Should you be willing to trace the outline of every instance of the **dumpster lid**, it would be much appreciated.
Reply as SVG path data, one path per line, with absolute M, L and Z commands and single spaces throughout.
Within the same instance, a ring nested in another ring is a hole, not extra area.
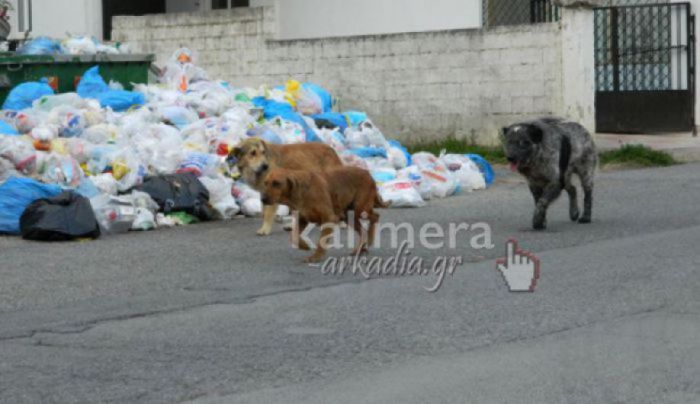
M 29 64 L 34 63 L 89 63 L 112 62 L 153 62 L 156 57 L 152 54 L 101 54 L 79 55 L 23 55 L 3 53 L 0 56 L 0 65 L 25 63 Z

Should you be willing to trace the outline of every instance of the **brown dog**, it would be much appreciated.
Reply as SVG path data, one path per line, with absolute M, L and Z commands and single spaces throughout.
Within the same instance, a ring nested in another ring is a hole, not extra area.
M 280 145 L 270 144 L 258 138 L 249 138 L 233 149 L 229 155 L 230 160 L 235 159 L 243 178 L 252 188 L 262 193 L 265 189 L 264 184 L 265 178 L 269 171 L 277 167 L 295 170 L 303 170 L 313 172 L 320 172 L 330 168 L 343 166 L 341 161 L 334 150 L 327 145 L 319 143 L 309 143 L 286 145 Z M 271 231 L 278 205 L 274 204 L 270 205 L 263 202 L 263 226 L 258 230 L 257 235 L 268 235 Z
M 368 247 L 374 243 L 375 228 L 380 216 L 373 209 L 377 207 L 388 207 L 381 199 L 377 191 L 376 183 L 368 171 L 357 167 L 347 166 L 328 170 L 322 174 L 328 184 L 330 193 L 334 206 L 334 211 L 341 221 L 347 221 L 347 212 L 354 209 L 354 218 L 353 225 L 360 238 L 353 253 L 355 255 L 367 251 Z M 363 232 L 361 219 L 368 219 L 369 225 L 367 233 Z
M 307 243 L 300 237 L 300 233 L 307 227 L 310 222 L 321 226 L 321 235 L 315 253 L 306 258 L 304 262 L 317 262 L 324 256 L 327 242 L 333 231 L 330 224 L 338 223 L 338 217 L 334 210 L 332 200 L 327 181 L 320 175 L 310 171 L 290 170 L 279 168 L 270 169 L 264 181 L 263 204 L 271 206 L 281 204 L 285 204 L 298 213 L 298 223 L 294 227 L 293 240 L 298 243 L 299 249 L 309 250 Z
M 330 169 L 320 174 L 308 171 L 290 170 L 277 168 L 270 171 L 265 180 L 265 190 L 263 194 L 263 204 L 285 204 L 299 213 L 299 222 L 294 231 L 293 238 L 302 250 L 310 247 L 298 236 L 311 222 L 322 226 L 321 235 L 316 253 L 305 261 L 316 262 L 325 255 L 326 243 L 332 232 L 329 224 L 347 220 L 347 211 L 354 210 L 354 228 L 360 237 L 353 254 L 364 252 L 373 244 L 375 231 L 379 216 L 374 210 L 375 207 L 386 207 L 378 194 L 375 182 L 367 170 L 354 167 L 342 167 Z M 368 232 L 363 232 L 362 219 L 367 219 L 369 223 Z

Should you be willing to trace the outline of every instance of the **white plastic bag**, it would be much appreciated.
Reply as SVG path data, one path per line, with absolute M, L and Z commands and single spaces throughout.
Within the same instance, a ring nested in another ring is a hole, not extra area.
M 64 187 L 78 187 L 84 177 L 84 174 L 78 162 L 70 156 L 51 153 L 44 164 L 44 168 L 42 178 L 43 181 L 49 183 L 57 184 Z
M 0 183 L 4 182 L 11 177 L 21 177 L 21 174 L 18 172 L 16 170 L 13 163 L 7 159 L 0 157 Z
M 130 230 L 141 231 L 146 231 L 155 229 L 157 227 L 155 215 L 147 209 L 143 208 L 136 208 L 136 216 L 131 226 Z
M 432 198 L 445 198 L 454 194 L 459 190 L 459 182 L 453 177 L 449 171 L 440 171 L 433 169 L 425 169 L 421 171 L 424 181 L 427 181 L 430 185 Z
M 29 109 L 17 113 L 15 117 L 15 125 L 18 131 L 24 134 L 29 133 L 32 129 L 41 124 L 45 122 L 47 118 L 46 112 Z
M 288 206 L 284 205 L 279 205 L 276 214 L 276 218 L 279 220 L 283 219 L 289 216 L 290 216 L 291 212 L 290 208 Z
M 102 194 L 89 199 L 98 222 L 103 233 L 110 234 L 124 233 L 129 231 L 136 218 L 136 209 L 128 198 L 122 198 L 105 194 Z
M 411 182 L 406 180 L 394 180 L 382 184 L 379 188 L 379 193 L 383 201 L 390 204 L 391 207 L 420 207 L 425 206 L 425 203 Z
M 391 163 L 395 169 L 399 170 L 404 168 L 408 166 L 408 161 L 407 157 L 404 152 L 400 149 L 395 147 L 389 147 L 387 150 L 388 159 Z
M 207 76 L 205 71 L 195 65 L 196 61 L 196 55 L 190 50 L 186 48 L 182 48 L 175 51 L 169 62 L 167 63 L 162 76 L 161 81 L 170 85 L 172 89 L 176 89 L 184 93 L 188 91 L 190 83 L 202 80 L 206 80 Z
M 366 161 L 355 154 L 345 151 L 340 156 L 342 163 L 347 166 L 351 166 L 361 168 L 369 171 L 370 167 Z
M 80 137 L 92 143 L 97 144 L 114 143 L 120 138 L 121 130 L 118 126 L 111 124 L 107 124 L 105 123 L 92 126 L 84 130 Z
M 358 125 L 358 127 L 348 127 L 345 131 L 345 136 L 347 143 L 350 148 L 360 148 L 365 147 L 388 148 L 388 143 L 381 132 L 370 120 L 366 120 Z
M 87 141 L 80 138 L 71 138 L 69 139 L 64 139 L 64 143 L 66 152 L 72 157 L 77 160 L 79 164 L 84 164 L 88 162 L 91 156 L 94 145 Z
M 50 110 L 47 122 L 58 127 L 59 135 L 62 137 L 71 137 L 80 136 L 83 132 L 87 125 L 84 112 L 69 105 L 63 105 Z
M 323 142 L 327 144 L 333 148 L 337 153 L 341 153 L 347 149 L 345 138 L 341 132 L 337 129 L 319 129 L 317 132 L 317 136 L 323 140 Z
M 0 136 L 0 157 L 4 157 L 14 164 L 16 170 L 25 175 L 28 175 L 36 172 L 37 164 L 36 165 L 37 153 L 30 141 L 26 137 L 10 136 Z
M 241 211 L 244 215 L 250 217 L 259 216 L 262 212 L 262 205 L 260 193 L 256 191 L 246 184 L 242 182 L 236 182 L 232 189 L 232 194 L 240 205 Z
M 432 191 L 430 182 L 424 179 L 423 175 L 418 167 L 418 166 L 413 165 L 398 171 L 397 178 L 410 181 L 414 187 L 418 192 L 423 200 L 428 200 L 432 199 Z
M 223 176 L 218 176 L 214 178 L 206 177 L 200 177 L 200 182 L 206 187 L 209 192 L 209 200 L 216 213 L 217 219 L 227 220 L 232 219 L 240 210 L 240 208 L 233 197 L 232 194 L 233 181 Z
M 64 41 L 62 45 L 65 53 L 72 55 L 93 54 L 97 54 L 97 42 L 95 39 L 85 36 L 75 36 Z
M 138 191 L 134 191 L 130 194 L 124 196 L 119 199 L 130 202 L 135 208 L 135 217 L 130 228 L 131 230 L 144 231 L 155 229 L 157 227 L 155 215 L 159 208 L 158 204 L 146 193 Z
M 50 142 L 58 137 L 58 130 L 56 126 L 43 124 L 33 128 L 30 132 L 30 137 L 38 142 L 46 143 Z
M 315 92 L 308 90 L 301 86 L 296 96 L 296 107 L 297 111 L 304 115 L 314 115 L 319 114 L 323 112 L 323 102 L 319 96 Z
M 265 125 L 278 135 L 283 141 L 286 144 L 304 143 L 306 139 L 306 136 L 303 128 L 297 123 L 285 120 L 278 117 L 267 123 Z
M 114 178 L 111 173 L 105 173 L 94 176 L 89 177 L 90 180 L 100 192 L 105 194 L 112 195 L 116 195 L 118 192 L 118 183 Z
M 65 106 L 69 106 L 75 108 L 81 108 L 87 105 L 87 101 L 74 92 L 67 93 L 64 93 L 44 96 L 38 99 L 33 102 L 33 108 L 38 111 L 48 112 L 58 107 Z M 99 108 L 99 103 L 97 103 L 97 108 Z
M 429 168 L 438 163 L 438 158 L 434 154 L 427 152 L 419 152 L 412 155 L 412 163 L 420 168 Z
M 479 168 L 471 159 L 466 156 L 458 154 L 444 154 L 439 157 L 439 162 L 443 164 L 447 169 L 451 171 L 453 176 L 458 180 L 462 189 L 469 191 L 482 189 L 486 189 L 486 182 L 483 174 Z
M 462 166 L 458 171 L 453 172 L 454 177 L 458 180 L 462 189 L 470 191 L 477 190 L 481 190 L 486 188 L 486 182 L 483 174 L 473 162 L 472 165 L 466 165 Z

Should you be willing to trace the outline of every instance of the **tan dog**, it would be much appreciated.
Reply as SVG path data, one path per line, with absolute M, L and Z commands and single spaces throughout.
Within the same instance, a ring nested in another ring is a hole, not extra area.
M 346 166 L 327 170 L 322 174 L 328 184 L 335 214 L 343 221 L 347 221 L 347 212 L 354 209 L 354 229 L 358 233 L 360 240 L 352 254 L 356 255 L 367 251 L 368 247 L 374 243 L 375 228 L 380 216 L 374 210 L 374 207 L 388 207 L 381 199 L 377 191 L 377 185 L 368 171 L 357 167 Z M 364 233 L 361 222 L 362 218 L 369 221 L 368 231 Z
M 286 145 L 280 145 L 270 144 L 258 138 L 251 138 L 246 140 L 240 145 L 234 148 L 229 155 L 229 158 L 234 158 L 244 180 L 253 188 L 259 192 L 263 193 L 265 178 L 268 172 L 277 167 L 295 170 L 302 170 L 314 172 L 320 172 L 330 168 L 342 166 L 342 162 L 332 148 L 324 144 L 318 143 L 309 143 Z M 257 232 L 258 235 L 269 235 L 271 231 L 278 205 L 274 204 L 270 205 L 263 202 L 263 225 Z
M 290 170 L 279 168 L 270 169 L 264 181 L 263 203 L 270 206 L 275 206 L 279 204 L 285 204 L 298 213 L 298 223 L 294 227 L 293 240 L 297 242 L 300 249 L 308 250 L 309 246 L 299 235 L 310 223 L 321 225 L 321 235 L 315 253 L 306 258 L 304 262 L 318 262 L 325 254 L 327 242 L 333 231 L 329 224 L 338 223 L 338 217 L 334 210 L 332 198 L 326 180 L 320 175 L 310 171 Z

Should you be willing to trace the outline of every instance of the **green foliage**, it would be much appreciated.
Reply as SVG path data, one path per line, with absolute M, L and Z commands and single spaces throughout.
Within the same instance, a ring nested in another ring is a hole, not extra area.
M 625 145 L 618 149 L 603 152 L 599 155 L 601 165 L 625 165 L 641 167 L 670 166 L 680 163 L 671 155 L 662 151 L 658 151 L 642 145 Z

